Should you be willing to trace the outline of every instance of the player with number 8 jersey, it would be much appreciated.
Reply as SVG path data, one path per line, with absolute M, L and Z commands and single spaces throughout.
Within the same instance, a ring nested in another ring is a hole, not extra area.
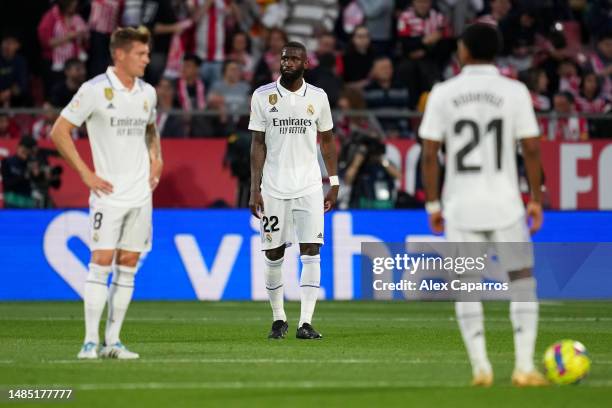
M 104 73 L 83 84 L 68 106 L 64 108 L 52 131 L 52 138 L 58 149 L 68 162 L 79 174 L 90 191 L 90 247 L 92 254 L 83 294 L 85 314 L 85 341 L 77 357 L 81 359 L 94 359 L 100 357 L 126 359 L 139 358 L 138 354 L 130 351 L 120 342 L 119 334 L 132 296 L 140 253 L 150 251 L 152 239 L 152 192 L 158 184 L 162 169 L 161 149 L 156 124 L 156 94 L 154 88 L 140 79 L 149 61 L 149 33 L 147 29 L 121 28 L 112 33 L 110 51 L 114 64 Z M 95 172 L 81 159 L 70 136 L 71 130 L 86 123 L 95 168 Z M 108 317 L 103 345 L 99 348 L 99 326 L 103 309 L 108 302 Z M 109 289 L 106 284 L 112 271 L 112 281 Z
M 283 282 L 281 269 L 286 246 L 291 245 L 297 235 L 303 267 L 300 280 L 301 312 L 296 337 L 302 339 L 319 339 L 323 337 L 312 327 L 311 322 L 320 286 L 320 261 L 319 248 L 323 244 L 324 230 L 323 216 L 336 202 L 339 184 L 336 172 L 337 159 L 335 143 L 332 132 L 333 125 L 329 101 L 324 91 L 305 82 L 303 74 L 308 65 L 305 46 L 297 42 L 290 42 L 283 47 L 281 54 L 281 76 L 278 81 L 262 86 L 255 91 L 252 97 L 249 128 L 253 133 L 251 152 L 251 190 L 250 207 L 253 215 L 261 219 L 261 239 L 265 263 L 265 282 L 273 313 L 272 328 L 268 337 L 272 339 L 281 339 L 285 337 L 288 327 L 284 306 Z M 324 199 L 321 173 L 318 162 L 317 138 L 319 134 L 321 151 L 329 176 L 331 187 Z

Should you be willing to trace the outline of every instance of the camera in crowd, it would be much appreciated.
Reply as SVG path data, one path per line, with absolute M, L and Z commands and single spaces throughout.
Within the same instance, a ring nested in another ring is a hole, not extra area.
M 50 189 L 58 189 L 61 185 L 61 177 L 63 172 L 63 168 L 59 166 L 50 164 L 49 158 L 54 157 L 59 157 L 59 153 L 54 149 L 39 147 L 35 139 L 29 136 L 24 136 L 20 141 L 18 154 L 26 163 L 24 170 L 24 184 L 28 182 L 29 186 L 24 186 L 19 190 L 23 195 L 29 190 L 29 198 L 27 206 L 34 208 L 51 208 L 54 206 L 50 194 Z

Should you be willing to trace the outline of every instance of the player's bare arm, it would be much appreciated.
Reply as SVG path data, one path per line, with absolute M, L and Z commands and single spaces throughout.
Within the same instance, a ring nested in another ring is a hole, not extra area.
M 522 152 L 524 159 L 526 173 L 530 189 L 531 197 L 526 209 L 527 215 L 530 221 L 530 232 L 533 234 L 541 228 L 543 220 L 541 182 L 541 176 L 540 145 L 540 141 L 539 136 L 521 139 Z
M 260 189 L 264 163 L 266 156 L 265 133 L 263 132 L 254 131 L 252 134 L 252 139 L 250 156 L 251 176 L 251 184 L 249 206 L 253 215 L 258 218 L 260 217 L 260 212 L 264 212 L 263 201 Z
M 155 124 L 156 123 L 154 123 L 147 125 L 145 138 L 147 147 L 149 152 L 151 166 L 149 182 L 152 190 L 156 188 L 159 183 L 163 167 L 162 153 L 161 150 L 160 136 Z
M 328 174 L 333 175 L 337 174 L 337 153 L 335 141 L 332 130 L 320 132 L 320 145 L 321 151 Z M 332 185 L 324 200 L 324 211 L 327 212 L 335 206 L 339 190 L 339 185 Z
M 76 170 L 87 187 L 98 196 L 102 194 L 110 194 L 114 191 L 111 183 L 97 176 L 81 158 L 71 137 L 71 133 L 75 126 L 61 116 L 56 120 L 51 133 L 51 138 L 58 150 L 71 167 Z
M 437 141 L 428 140 L 424 139 L 422 146 L 423 150 L 421 164 L 422 177 L 425 190 L 427 203 L 438 203 L 436 208 L 428 208 L 429 222 L 432 232 L 439 234 L 444 233 L 444 225 L 441 210 L 439 207 L 439 180 L 440 170 L 437 156 L 441 143 Z

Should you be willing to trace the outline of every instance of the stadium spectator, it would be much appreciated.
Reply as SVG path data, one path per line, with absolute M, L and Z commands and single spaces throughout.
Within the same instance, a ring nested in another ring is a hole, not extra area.
M 335 107 L 340 96 L 342 88 L 342 79 L 337 74 L 337 57 L 332 53 L 327 53 L 318 55 L 318 65 L 314 68 L 308 70 L 305 74 L 306 81 L 317 87 L 324 89 L 327 95 L 331 108 Z
M 403 78 L 411 93 L 412 99 L 410 104 L 415 105 L 422 93 L 430 90 L 434 83 L 441 79 L 442 69 L 448 61 L 454 44 L 450 27 L 444 15 L 433 9 L 431 0 L 414 0 L 411 6 L 401 13 L 398 20 L 397 33 L 402 47 L 404 58 L 399 69 L 400 73 L 398 77 Z
M 372 67 L 374 58 L 374 51 L 372 47 L 369 32 L 366 26 L 361 25 L 356 27 L 351 37 L 351 41 L 343 57 L 344 75 L 344 80 L 347 86 L 354 86 L 362 89 L 368 82 L 368 77 Z
M 50 139 L 51 130 L 58 116 L 56 108 L 49 102 L 45 101 L 42 106 L 43 110 L 43 114 L 38 117 L 32 125 L 31 134 L 34 139 L 38 141 L 45 139 Z
M 153 46 L 150 56 L 150 62 L 146 72 L 146 78 L 149 83 L 156 84 L 162 76 L 165 69 L 172 39 L 176 35 L 180 35 L 190 27 L 189 21 L 180 21 L 172 4 L 172 0 L 142 0 L 144 5 L 144 10 L 141 23 L 149 28 L 153 35 Z
M 223 72 L 223 78 L 213 84 L 210 93 L 223 96 L 226 112 L 230 114 L 235 115 L 239 113 L 248 111 L 249 107 L 250 85 L 246 82 L 242 80 L 242 75 L 241 66 L 235 61 L 228 60 L 224 63 Z
M 484 0 L 440 0 L 435 3 L 439 9 L 448 19 L 451 24 L 454 33 L 462 33 L 467 23 L 474 20 L 476 16 L 484 7 Z
M 364 23 L 369 32 L 372 46 L 376 56 L 391 56 L 393 52 L 393 16 L 394 8 L 393 1 L 385 0 L 356 0 L 357 6 L 362 10 L 364 17 Z
M 518 14 L 509 15 L 503 28 L 504 55 L 511 53 L 513 48 L 519 43 L 523 44 L 530 48 L 534 48 L 537 33 L 536 14 L 533 8 L 528 8 L 524 9 L 520 9 Z
M 525 71 L 533 66 L 533 55 L 531 46 L 526 39 L 520 38 L 513 43 L 510 55 L 498 59 L 497 63 L 518 73 Z
M 208 97 L 208 101 L 207 110 L 212 114 L 202 118 L 202 120 L 197 122 L 191 121 L 192 124 L 190 134 L 193 137 L 209 137 L 224 138 L 235 132 L 235 118 L 231 118 L 228 113 L 223 95 L 211 92 Z M 197 123 L 197 127 L 193 125 Z
M 587 65 L 587 69 L 597 74 L 601 78 L 602 84 L 602 92 L 604 97 L 609 100 L 612 100 L 612 29 L 608 26 L 609 31 L 607 33 L 603 34 L 597 39 L 596 48 L 594 52 L 589 57 Z
M 35 205 L 32 195 L 31 177 L 38 177 L 39 169 L 31 169 L 29 164 L 31 161 L 36 142 L 33 138 L 26 136 L 20 139 L 15 154 L 2 160 L 1 165 L 1 169 L 3 188 L 4 204 L 4 208 L 33 208 Z
M 200 110 L 205 109 L 206 105 L 206 92 L 204 83 L 199 76 L 199 71 L 202 61 L 196 54 L 187 54 L 183 59 L 182 71 L 181 76 L 177 81 L 177 95 L 179 106 L 185 111 L 190 111 L 195 109 Z
M 364 95 L 368 109 L 379 109 L 383 108 L 400 109 L 406 109 L 409 105 L 409 93 L 408 89 L 395 82 L 393 78 L 394 71 L 391 59 L 385 57 L 381 57 L 374 62 L 371 75 L 371 82 L 364 89 Z M 379 120 L 383 130 L 387 133 L 387 137 L 411 137 L 409 121 L 404 118 L 380 118 Z
M 491 0 L 489 4 L 490 9 L 490 13 L 481 16 L 477 18 L 476 22 L 489 24 L 497 27 L 508 15 L 512 8 L 511 0 Z
M 332 32 L 339 14 L 338 0 L 284 0 L 287 10 L 287 16 L 285 20 L 277 22 L 285 29 L 290 41 L 297 41 L 303 44 L 307 50 L 315 50 L 317 47 L 317 38 L 323 33 L 327 33 Z
M 77 58 L 83 61 L 87 59 L 86 47 L 89 34 L 88 28 L 84 20 L 77 14 L 78 0 L 58 0 L 56 4 L 44 15 L 38 27 L 38 37 L 42 48 L 43 70 L 43 77 L 45 90 L 48 94 L 55 84 L 61 82 L 65 62 L 72 58 Z
M 8 115 L 4 113 L 0 113 L 0 139 L 19 139 L 20 135 L 19 127 L 17 125 Z
M 602 80 L 593 72 L 586 74 L 582 79 L 580 95 L 576 99 L 576 111 L 583 113 L 598 113 L 603 114 L 612 112 L 612 104 L 610 100 L 602 96 L 601 87 Z M 609 137 L 612 133 L 612 120 L 609 118 L 591 118 L 587 120 L 588 124 L 588 133 L 591 138 L 598 138 Z
M 228 22 L 232 19 L 239 20 L 234 0 L 188 0 L 191 17 L 195 23 L 195 28 L 189 31 L 193 37 L 191 41 L 193 44 L 193 52 L 203 60 L 200 70 L 200 74 L 206 85 L 209 86 L 221 78 L 223 63 L 225 59 L 225 53 L 226 31 Z
M 109 65 L 112 65 L 109 51 L 110 39 L 112 33 L 119 25 L 120 20 L 125 4 L 125 0 L 92 0 L 90 13 L 88 23 L 90 31 L 90 46 L 91 52 L 88 61 L 88 71 L 91 78 L 104 72 Z
M 276 80 L 280 77 L 280 54 L 284 45 L 288 40 L 286 33 L 282 29 L 272 28 L 267 32 L 266 50 L 257 64 L 252 84 L 254 89 L 258 87 Z
M 580 88 L 580 93 L 576 98 L 576 108 L 578 112 L 589 113 L 604 113 L 610 111 L 610 100 L 609 100 L 602 96 L 602 92 L 601 80 L 596 73 L 592 72 L 583 76 Z
M 87 76 L 85 64 L 77 58 L 73 58 L 66 61 L 64 68 L 64 80 L 53 87 L 49 96 L 49 99 L 52 104 L 57 107 L 62 108 L 68 105 L 74 95 L 85 81 Z
M 315 51 L 308 53 L 308 57 L 309 69 L 313 69 L 319 66 L 319 58 L 324 55 L 330 55 L 334 58 L 332 69 L 335 75 L 339 77 L 342 77 L 344 69 L 343 61 L 341 52 L 337 51 L 336 46 L 336 38 L 332 33 L 324 32 L 319 35 L 317 39 L 317 46 Z
M 553 99 L 554 114 L 548 121 L 545 136 L 548 140 L 569 141 L 588 140 L 588 132 L 586 119 L 577 115 L 574 106 L 574 97 L 571 93 L 566 91 L 557 93 Z
M 203 110 L 207 107 L 206 98 L 206 89 L 203 81 L 199 76 L 199 72 L 202 61 L 196 54 L 187 54 L 183 59 L 181 76 L 176 83 L 176 89 L 178 104 L 181 109 L 186 112 L 190 112 L 194 110 Z M 185 120 L 189 125 L 190 135 L 195 135 L 202 136 L 207 134 L 207 118 L 200 115 L 186 115 Z
M 158 83 L 156 87 L 158 102 L 156 124 L 161 137 L 166 138 L 183 138 L 188 136 L 184 125 L 183 118 L 179 115 L 173 115 L 168 112 L 175 108 L 175 92 L 173 83 L 168 79 L 162 78 Z
M 230 60 L 236 61 L 241 65 L 244 80 L 250 83 L 254 76 L 255 64 L 255 60 L 251 53 L 251 46 L 249 38 L 246 32 L 238 31 L 233 34 L 230 40 L 230 46 L 227 53 L 227 59 Z
M 356 131 L 366 131 L 370 127 L 367 116 L 363 116 L 349 115 L 348 111 L 359 110 L 366 110 L 367 106 L 363 93 L 360 89 L 352 87 L 346 87 L 343 91 L 339 99 L 337 104 L 339 112 L 334 119 L 335 127 L 335 133 L 343 146 L 351 138 L 351 134 Z
M 28 69 L 27 63 L 24 57 L 18 54 L 20 43 L 17 37 L 11 34 L 7 34 L 3 36 L 0 46 L 0 106 L 4 107 L 15 106 L 22 106 L 29 102 Z
M 559 63 L 557 71 L 559 79 L 559 83 L 557 89 L 561 92 L 569 92 L 575 97 L 579 94 L 581 81 L 577 65 L 573 60 L 569 59 L 564 59 Z

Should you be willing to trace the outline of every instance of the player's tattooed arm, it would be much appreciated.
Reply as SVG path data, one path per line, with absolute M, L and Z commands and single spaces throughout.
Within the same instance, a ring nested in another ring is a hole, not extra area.
M 337 175 L 337 161 L 338 161 L 336 145 L 332 130 L 320 132 L 320 146 L 322 155 L 327 171 L 330 176 Z M 337 201 L 339 186 L 332 186 L 328 192 L 324 200 L 324 210 L 327 211 L 334 207 Z
M 249 206 L 253 215 L 258 218 L 264 210 L 263 205 L 263 200 L 260 189 L 264 163 L 266 158 L 267 150 L 265 143 L 265 133 L 263 132 L 254 131 L 252 134 L 252 139 L 250 155 L 251 177 L 251 184 Z
M 531 197 L 527 207 L 527 214 L 530 221 L 530 229 L 531 233 L 537 232 L 541 227 L 543 221 L 542 204 L 542 192 L 541 188 L 542 176 L 542 167 L 540 157 L 540 137 L 530 137 L 521 139 L 522 154 L 523 154 L 526 173 L 530 189 Z
M 438 202 L 440 191 L 439 185 L 440 169 L 438 159 L 438 154 L 441 144 L 439 141 L 425 140 L 424 138 L 422 146 L 421 171 L 427 202 Z M 435 233 L 442 233 L 444 230 L 442 214 L 440 210 L 429 213 L 429 222 L 431 230 Z
M 156 123 L 147 124 L 145 139 L 150 158 L 150 163 L 151 165 L 149 181 L 151 189 L 154 190 L 159 183 L 163 167 L 162 153 L 161 150 L 160 136 L 155 124 Z
M 102 194 L 110 194 L 114 191 L 111 183 L 97 176 L 81 158 L 77 150 L 71 135 L 72 131 L 77 127 L 63 117 L 59 116 L 54 125 L 51 132 L 51 138 L 60 153 L 72 168 L 77 171 L 86 186 L 98 196 Z

